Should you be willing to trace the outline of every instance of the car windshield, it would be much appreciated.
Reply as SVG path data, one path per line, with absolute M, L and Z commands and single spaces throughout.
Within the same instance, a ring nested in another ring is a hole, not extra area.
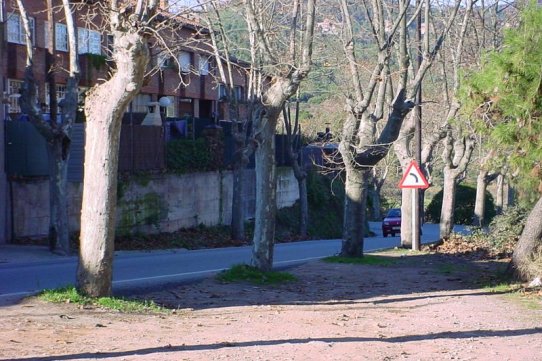
M 394 218 L 401 217 L 401 213 L 400 209 L 393 209 L 388 212 L 387 217 L 392 218 Z

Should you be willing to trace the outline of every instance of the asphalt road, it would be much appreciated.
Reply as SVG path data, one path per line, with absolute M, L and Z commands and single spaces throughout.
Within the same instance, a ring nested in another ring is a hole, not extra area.
M 139 289 L 161 287 L 168 283 L 193 281 L 218 272 L 235 264 L 251 262 L 251 246 L 214 249 L 153 251 L 149 252 L 116 252 L 114 263 L 113 287 L 115 293 L 122 293 Z M 5 304 L 45 289 L 54 288 L 75 284 L 75 276 L 77 261 L 76 256 L 61 259 L 3 264 L 0 268 L 0 304 Z M 337 254 L 341 246 L 341 240 L 320 240 L 279 244 L 275 245 L 274 267 L 284 267 Z M 372 222 L 370 227 L 378 236 L 365 238 L 364 248 L 366 252 L 398 246 L 400 242 L 400 237 L 382 237 L 380 223 Z M 438 239 L 438 224 L 424 224 L 422 242 L 427 243 Z

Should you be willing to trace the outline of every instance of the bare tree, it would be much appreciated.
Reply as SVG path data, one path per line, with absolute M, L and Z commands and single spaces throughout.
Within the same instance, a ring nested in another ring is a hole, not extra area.
M 476 141 L 474 136 L 461 134 L 454 135 L 451 128 L 445 139 L 444 151 L 442 156 L 444 163 L 444 168 L 443 173 L 444 177 L 443 194 L 440 223 L 440 239 L 448 238 L 453 231 L 456 187 L 460 179 L 465 173 L 471 157 Z
M 253 105 L 252 118 L 257 146 L 255 154 L 256 164 L 256 194 L 255 227 L 253 240 L 252 265 L 266 272 L 271 269 L 273 261 L 276 203 L 276 180 L 274 135 L 277 124 L 285 102 L 295 94 L 301 82 L 309 74 L 311 63 L 314 25 L 315 19 L 315 0 L 308 0 L 304 5 L 298 0 L 289 5 L 278 3 L 273 5 L 284 15 L 291 14 L 279 20 L 268 8 L 269 2 L 261 0 L 244 0 L 245 9 L 251 47 L 251 67 L 263 76 L 259 77 L 266 83 L 260 82 L 259 90 L 253 92 Z M 284 31 L 286 35 L 285 46 L 281 48 L 282 42 L 272 40 Z M 277 25 L 286 25 L 286 30 L 272 29 Z
M 380 221 L 382 218 L 381 212 L 382 202 L 381 200 L 382 196 L 382 189 L 388 177 L 389 172 L 392 162 L 396 162 L 395 158 L 394 160 L 390 159 L 391 152 L 387 155 L 379 165 L 372 168 L 370 178 L 370 183 L 369 187 L 368 196 L 371 201 L 372 209 L 371 213 L 371 217 L 373 221 Z
M 301 143 L 301 128 L 299 122 L 299 109 L 300 111 L 299 97 L 296 97 L 293 120 L 289 103 L 285 104 L 283 111 L 283 121 L 286 132 L 286 144 L 288 154 L 295 177 L 298 183 L 300 209 L 299 218 L 299 235 L 303 237 L 307 236 L 307 231 L 309 219 L 308 194 L 307 187 L 307 172 L 304 167 Z
M 34 75 L 34 53 L 28 16 L 22 0 L 17 1 L 26 36 L 26 45 L 27 53 L 24 82 L 20 99 L 22 111 L 28 115 L 29 119 L 46 141 L 48 157 L 50 209 L 49 234 L 50 249 L 54 250 L 58 244 L 60 253 L 70 254 L 70 245 L 68 221 L 67 196 L 67 171 L 71 138 L 71 130 L 76 116 L 78 101 L 79 68 L 75 27 L 71 6 L 67 0 L 63 0 L 62 4 L 67 27 L 69 50 L 69 65 L 65 96 L 60 102 L 59 106 L 62 110 L 62 114 L 57 114 L 56 89 L 55 83 L 54 64 L 49 60 L 54 58 L 54 36 L 50 36 L 47 58 L 48 72 L 47 76 L 51 99 L 50 103 L 51 113 L 48 121 L 39 105 L 36 89 L 37 85 Z M 49 17 L 49 24 L 54 24 L 52 0 L 47 2 L 47 10 Z
M 119 143 L 122 115 L 130 102 L 138 93 L 142 85 L 150 57 L 148 42 L 152 34 L 152 21 L 156 19 L 155 15 L 158 5 L 157 0 L 131 2 L 112 0 L 96 4 L 103 9 L 109 32 L 114 38 L 112 57 L 116 67 L 108 80 L 94 87 L 88 92 L 84 107 L 87 121 L 86 132 L 84 183 L 82 206 L 79 263 L 77 271 L 77 284 L 79 289 L 86 294 L 96 297 L 110 295 L 112 291 L 112 270 L 114 243 Z
M 234 78 L 235 72 L 246 74 L 249 70 L 232 61 L 232 47 L 239 44 L 232 44 L 225 30 L 221 14 L 222 6 L 216 1 L 209 2 L 200 2 L 201 6 L 204 11 L 201 15 L 204 19 L 209 30 L 212 49 L 218 70 L 218 78 L 225 89 L 228 117 L 231 121 L 231 131 L 234 143 L 232 171 L 233 178 L 231 234 L 232 239 L 245 239 L 245 209 L 243 200 L 244 190 L 244 171 L 254 150 L 254 142 L 251 141 L 253 136 L 250 119 L 240 111 L 241 94 L 236 93 Z M 250 80 L 254 82 L 255 78 L 251 75 Z M 255 83 L 250 86 L 254 88 Z
M 404 119 L 415 105 L 416 94 L 421 83 L 439 51 L 459 9 L 460 1 L 456 2 L 446 22 L 439 30 L 434 45 L 430 46 L 428 38 L 424 43 L 423 59 L 416 74 L 409 75 L 407 11 L 411 2 L 401 0 L 397 12 L 389 11 L 391 18 L 386 19 L 386 4 L 382 1 L 375 1 L 365 4 L 367 16 L 369 20 L 369 31 L 378 50 L 376 62 L 365 87 L 363 87 L 362 69 L 356 53 L 356 45 L 349 5 L 346 0 L 341 0 L 340 4 L 343 21 L 343 38 L 344 50 L 351 74 L 353 94 L 347 99 L 348 116 L 343 126 L 339 148 L 344 164 L 346 175 L 346 193 L 342 248 L 341 254 L 345 256 L 363 256 L 363 241 L 367 183 L 367 176 L 370 169 L 382 159 L 398 136 Z M 397 82 L 395 92 L 392 86 L 392 69 L 394 62 L 400 67 L 396 70 Z M 385 117 L 383 131 L 376 138 L 376 123 Z M 392 57 L 396 46 L 397 58 Z
M 421 145 L 420 165 L 427 173 L 429 164 L 432 160 L 435 146 L 447 136 L 450 123 L 458 114 L 460 105 L 456 97 L 459 86 L 459 74 L 467 32 L 472 15 L 473 1 L 468 0 L 463 11 L 462 21 L 454 25 L 444 43 L 440 58 L 446 58 L 445 54 L 450 52 L 452 60 L 452 78 L 450 82 L 447 66 L 445 62 L 440 69 L 442 82 L 443 92 L 435 92 L 439 94 L 444 93 L 444 99 L 432 98 L 440 103 L 443 112 L 423 117 L 424 133 L 423 141 Z M 398 140 L 393 147 L 404 171 L 415 157 L 414 144 L 414 136 L 416 129 L 416 122 L 418 114 L 413 113 L 403 125 Z M 440 9 L 429 9 L 428 2 L 425 2 L 425 29 L 423 41 L 427 44 L 429 40 L 429 28 L 437 26 L 434 20 L 440 12 L 442 17 L 447 17 L 449 11 L 454 11 L 444 6 Z M 412 213 L 411 201 L 412 191 L 404 189 L 402 193 L 402 202 L 401 211 L 403 219 L 411 219 Z M 401 226 L 401 244 L 406 247 L 411 246 L 412 236 L 412 222 L 403 222 Z M 441 119 L 435 123 L 430 121 L 431 117 Z M 448 82 L 453 83 L 448 87 Z M 422 200 L 424 192 L 422 192 Z
M 490 150 L 479 160 L 479 169 L 477 177 L 475 206 L 474 210 L 473 223 L 474 226 L 481 227 L 487 225 L 486 212 L 485 206 L 487 186 L 499 176 L 500 172 L 491 171 L 492 161 L 495 156 L 494 150 Z

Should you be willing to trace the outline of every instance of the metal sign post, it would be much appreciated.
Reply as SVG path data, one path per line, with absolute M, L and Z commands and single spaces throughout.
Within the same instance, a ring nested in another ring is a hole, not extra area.
M 411 220 L 412 228 L 411 232 L 412 242 L 412 250 L 420 250 L 420 243 L 419 232 L 415 231 L 419 228 L 419 218 L 415 215 L 419 214 L 415 211 L 418 209 L 418 189 L 425 189 L 429 187 L 429 185 L 425 177 L 421 171 L 416 161 L 412 160 L 405 172 L 399 184 L 400 189 L 412 189 L 412 209 L 411 213 L 412 215 Z

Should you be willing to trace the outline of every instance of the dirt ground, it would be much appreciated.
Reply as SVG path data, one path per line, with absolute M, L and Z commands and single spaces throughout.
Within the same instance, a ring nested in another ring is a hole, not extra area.
M 528 298 L 503 294 L 481 287 L 486 273 L 493 274 L 495 264 L 491 263 L 476 264 L 448 256 L 426 255 L 399 256 L 396 252 L 389 252 L 395 263 L 388 267 L 333 264 L 317 261 L 287 270 L 299 278 L 296 282 L 274 287 L 245 284 L 221 284 L 213 279 L 137 295 L 177 309 L 174 314 L 158 315 L 126 314 L 68 304 L 48 304 L 32 298 L 15 305 L 0 307 L 0 360 L 367 360 L 542 360 L 542 301 L 540 297 Z

